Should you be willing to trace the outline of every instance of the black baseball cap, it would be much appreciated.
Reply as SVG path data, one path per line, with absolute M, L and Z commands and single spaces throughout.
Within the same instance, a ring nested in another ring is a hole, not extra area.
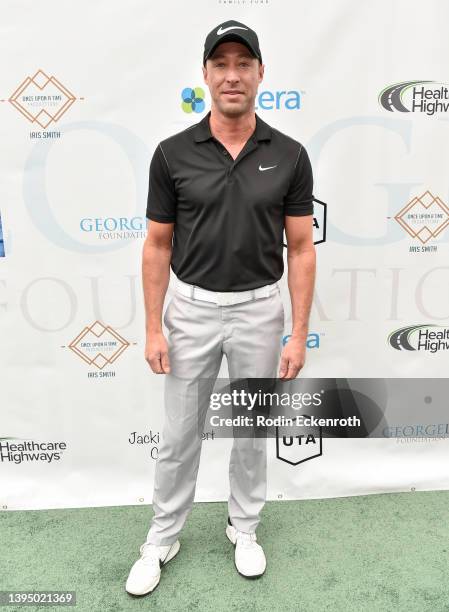
M 230 20 L 216 26 L 207 36 L 205 41 L 203 57 L 203 65 L 205 65 L 206 61 L 218 45 L 226 41 L 234 41 L 242 43 L 249 49 L 253 56 L 257 57 L 262 64 L 262 59 L 257 34 L 250 28 L 244 24 L 234 20 Z

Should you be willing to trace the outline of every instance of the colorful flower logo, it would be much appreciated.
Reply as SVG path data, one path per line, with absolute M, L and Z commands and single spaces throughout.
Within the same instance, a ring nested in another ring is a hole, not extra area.
M 184 88 L 181 94 L 182 100 L 182 108 L 184 112 L 189 113 L 195 112 L 200 113 L 204 111 L 205 107 L 204 96 L 205 98 L 205 93 L 203 89 L 199 87 L 194 88 Z

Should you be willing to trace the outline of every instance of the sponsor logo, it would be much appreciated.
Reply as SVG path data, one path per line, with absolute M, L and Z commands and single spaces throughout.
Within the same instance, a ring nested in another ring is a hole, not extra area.
M 262 167 L 260 164 L 259 166 L 259 171 L 263 171 L 272 169 L 277 167 L 277 165 L 272 166 L 268 167 Z
M 388 344 L 397 350 L 418 351 L 423 351 L 433 353 L 449 349 L 449 327 L 445 327 L 434 324 L 423 324 L 404 327 L 394 331 L 388 336 Z
M 235 29 L 239 29 L 246 30 L 248 29 L 242 26 L 230 26 L 226 28 L 222 28 L 220 25 L 220 27 L 217 31 L 217 35 L 219 35 L 223 34 L 228 31 Z
M 186 113 L 193 113 L 191 112 L 200 113 L 205 110 L 205 101 L 204 103 L 205 94 L 204 90 L 200 86 L 195 88 L 184 88 L 181 93 L 182 102 L 181 106 L 182 110 Z
M 270 0 L 217 0 L 217 5 L 235 6 L 239 5 L 239 9 L 243 5 L 245 5 L 245 8 L 256 7 L 259 9 L 262 5 L 268 5 Z
M 302 95 L 306 92 L 295 90 L 279 90 L 277 91 L 265 90 L 258 93 L 256 100 L 255 111 L 260 109 L 265 111 L 276 110 L 300 110 L 302 105 L 301 102 Z M 194 88 L 184 88 L 181 93 L 182 101 L 181 105 L 182 109 L 185 113 L 201 113 L 206 110 L 205 101 L 205 91 L 200 87 Z
M 416 113 L 421 113 L 432 116 L 436 113 L 444 113 L 449 111 L 449 90 L 447 84 L 436 81 L 426 80 L 424 81 L 410 81 L 402 82 L 390 85 L 380 92 L 378 100 L 381 106 L 386 110 L 391 112 Z
M 320 337 L 324 335 L 323 333 L 310 332 L 307 337 L 306 344 L 307 349 L 315 349 L 320 348 Z M 285 346 L 290 339 L 292 334 L 288 334 L 283 336 L 282 341 L 282 345 Z
M 140 434 L 136 431 L 131 432 L 128 441 L 130 445 L 134 445 L 143 446 L 149 449 L 150 458 L 157 461 L 159 448 L 158 446 L 160 442 L 160 431 L 154 432 L 151 429 L 148 433 Z
M 294 428 L 298 431 L 293 434 L 291 426 L 288 433 L 283 433 L 281 427 L 276 427 L 276 457 L 280 460 L 289 464 L 295 466 L 322 455 L 322 429 L 320 426 L 312 427 L 299 426 Z
M 3 229 L 2 225 L 1 214 L 0 215 L 0 257 L 5 257 L 4 241 L 3 236 Z
M 154 432 L 150 429 L 149 432 L 140 434 L 136 431 L 131 432 L 128 438 L 128 443 L 133 446 L 135 445 L 138 447 L 140 446 L 149 449 L 150 459 L 157 460 L 158 456 L 160 440 L 160 432 L 158 431 Z M 212 430 L 202 433 L 202 440 L 215 440 L 215 431 Z
M 313 231 L 314 245 L 322 243 L 326 241 L 327 208 L 327 204 L 313 197 L 314 204 L 313 221 Z M 282 245 L 287 248 L 286 241 Z
M 313 229 L 314 245 L 322 243 L 326 241 L 327 210 L 327 204 L 315 198 L 314 199 Z
M 95 234 L 99 240 L 107 241 L 118 240 L 124 240 L 145 238 L 147 232 L 145 218 L 140 216 L 133 217 L 103 217 L 91 218 L 89 217 L 81 219 L 79 225 L 81 232 L 88 234 Z
M 102 378 L 115 377 L 115 371 L 102 371 L 106 366 L 114 363 L 131 344 L 126 340 L 111 327 L 105 325 L 99 321 L 95 321 L 92 325 L 86 326 L 68 346 L 68 348 L 87 364 L 96 368 L 101 372 L 95 370 L 88 373 L 88 378 Z
M 27 76 L 12 94 L 8 100 L 28 121 L 44 130 L 53 123 L 57 123 L 73 104 L 76 99 L 73 93 L 54 76 L 49 76 L 43 70 L 39 70 L 32 76 Z M 60 132 L 50 132 L 31 132 L 31 138 L 60 138 Z
M 427 423 L 423 424 L 404 424 L 390 425 L 382 430 L 384 437 L 395 438 L 411 438 L 415 441 L 420 438 L 424 439 L 429 438 L 433 439 L 440 438 L 445 438 L 449 436 L 449 423 Z
M 45 442 L 11 437 L 0 438 L 0 461 L 18 464 L 24 463 L 39 462 L 51 463 L 60 460 L 63 453 L 67 448 L 67 443 L 63 441 L 49 441 Z
M 415 241 L 422 244 L 409 245 L 409 252 L 433 252 L 437 251 L 437 245 L 433 244 L 425 244 L 433 239 L 437 238 L 449 224 L 449 208 L 438 196 L 434 196 L 431 192 L 427 190 L 418 197 L 414 197 L 393 217 L 397 222 Z
M 272 110 L 301 110 L 301 97 L 304 92 L 296 90 L 279 90 L 273 91 L 269 90 L 265 90 L 258 93 L 256 100 L 255 110 L 261 109 L 267 111 Z

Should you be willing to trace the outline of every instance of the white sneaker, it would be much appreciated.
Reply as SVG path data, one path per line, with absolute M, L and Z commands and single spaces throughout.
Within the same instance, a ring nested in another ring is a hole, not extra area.
M 180 543 L 178 540 L 174 543 L 166 546 L 159 546 L 147 543 L 142 544 L 140 548 L 141 557 L 134 564 L 131 569 L 125 586 L 125 590 L 132 595 L 144 595 L 153 591 L 160 581 L 161 567 L 174 557 L 178 552 L 180 548 Z
M 260 576 L 265 572 L 266 566 L 266 558 L 263 549 L 256 541 L 257 538 L 255 533 L 246 533 L 238 531 L 229 521 L 226 530 L 226 534 L 229 539 L 235 546 L 235 565 L 238 572 L 242 575 L 249 578 L 255 578 Z

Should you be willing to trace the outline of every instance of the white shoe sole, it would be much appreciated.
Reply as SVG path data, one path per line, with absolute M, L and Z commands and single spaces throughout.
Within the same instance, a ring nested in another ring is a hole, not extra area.
M 233 544 L 235 550 L 236 542 L 236 530 L 234 526 L 227 524 L 226 529 L 226 534 L 231 543 Z M 256 579 L 262 576 L 265 573 L 266 565 L 262 573 L 256 574 L 245 574 L 240 571 L 235 561 L 235 555 L 234 557 L 234 562 L 237 572 L 242 576 L 246 578 L 252 579 Z
M 236 543 L 236 530 L 233 526 L 228 524 L 226 527 L 226 534 L 228 538 L 234 546 Z
M 160 561 L 160 566 L 161 568 L 167 564 L 170 560 L 174 558 L 179 551 L 180 547 L 180 543 L 177 539 L 164 561 Z M 147 590 L 146 591 L 137 593 L 138 592 L 129 591 L 125 585 L 125 590 L 127 593 L 136 597 L 140 597 L 148 594 L 154 591 L 158 585 L 160 581 L 160 574 L 158 581 Z

